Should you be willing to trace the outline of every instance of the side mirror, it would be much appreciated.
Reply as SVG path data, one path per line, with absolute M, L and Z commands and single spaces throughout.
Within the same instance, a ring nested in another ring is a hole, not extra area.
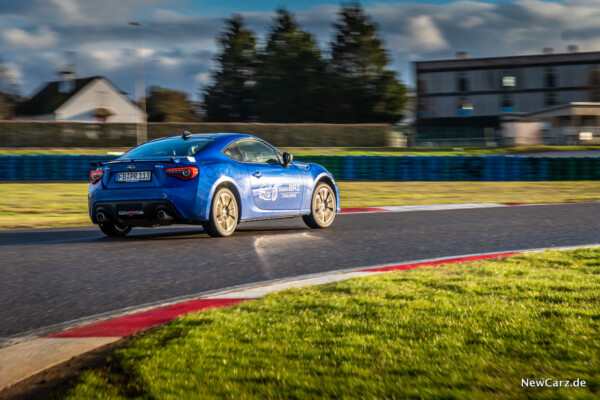
M 288 168 L 290 163 L 293 161 L 293 157 L 292 154 L 285 152 L 283 154 L 283 164 L 284 168 Z

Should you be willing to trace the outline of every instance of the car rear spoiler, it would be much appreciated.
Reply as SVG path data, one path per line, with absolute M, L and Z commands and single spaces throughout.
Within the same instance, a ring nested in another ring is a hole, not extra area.
M 186 160 L 190 161 L 195 162 L 194 157 L 186 156 L 173 156 L 166 159 L 140 159 L 136 160 L 132 159 L 126 159 L 116 160 L 118 159 L 107 161 L 98 161 L 90 162 L 90 166 L 103 166 L 110 163 L 120 163 L 127 162 L 125 163 L 140 162 L 175 162 L 175 160 Z

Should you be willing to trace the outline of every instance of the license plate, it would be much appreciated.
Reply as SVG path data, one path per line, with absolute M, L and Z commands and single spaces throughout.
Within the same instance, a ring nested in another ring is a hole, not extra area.
M 134 172 L 119 172 L 117 176 L 117 182 L 146 182 L 151 181 L 151 171 L 136 171 Z

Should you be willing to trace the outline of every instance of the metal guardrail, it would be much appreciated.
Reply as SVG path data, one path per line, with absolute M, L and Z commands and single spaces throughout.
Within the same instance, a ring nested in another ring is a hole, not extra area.
M 560 158 L 528 157 L 498 155 L 498 156 L 296 156 L 297 161 L 318 163 L 327 168 L 339 180 L 412 181 L 537 181 L 570 180 L 600 180 L 600 158 Z M 89 179 L 89 173 L 93 168 L 89 162 L 113 160 L 116 156 L 62 155 L 24 155 L 20 156 L 0 156 L 0 181 L 85 181 Z

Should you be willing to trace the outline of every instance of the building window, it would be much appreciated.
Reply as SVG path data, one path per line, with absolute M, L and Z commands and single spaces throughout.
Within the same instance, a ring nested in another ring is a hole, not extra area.
M 417 80 L 417 92 L 418 94 L 422 94 L 427 93 L 427 82 L 425 78 L 423 78 L 419 77 Z
M 465 98 L 460 98 L 457 104 L 457 111 L 459 116 L 470 116 L 473 110 L 473 106 L 471 102 L 470 102 Z
M 514 110 L 514 104 L 513 97 L 510 95 L 505 95 L 502 97 L 501 108 L 502 112 L 513 112 Z
M 461 73 L 458 75 L 457 84 L 457 91 L 461 92 L 465 92 L 469 91 L 469 83 L 467 77 L 465 73 Z
M 549 92 L 551 93 L 546 93 L 545 100 L 545 106 L 547 107 L 551 107 L 556 105 L 557 103 L 557 97 L 555 93 Z
M 418 97 L 417 102 L 417 118 L 427 118 L 428 114 L 427 109 L 428 111 L 428 108 L 427 99 L 422 97 Z
M 596 67 L 591 68 L 589 80 L 591 86 L 600 86 L 600 67 Z
M 556 74 L 554 70 L 554 68 L 546 68 L 545 71 L 545 87 L 550 88 L 555 88 L 557 84 L 556 79 Z
M 99 108 L 94 111 L 93 116 L 94 121 L 103 123 L 107 121 L 113 114 L 111 111 L 105 108 Z
M 424 96 L 427 91 L 427 83 L 426 79 L 422 77 L 417 77 L 417 89 L 416 87 L 417 94 L 417 100 L 416 104 L 417 114 L 417 118 L 425 118 L 428 116 L 427 109 L 427 100 Z
M 516 81 L 516 76 L 510 75 L 504 75 L 502 78 L 502 87 L 510 89 L 511 88 L 515 88 L 517 80 Z

